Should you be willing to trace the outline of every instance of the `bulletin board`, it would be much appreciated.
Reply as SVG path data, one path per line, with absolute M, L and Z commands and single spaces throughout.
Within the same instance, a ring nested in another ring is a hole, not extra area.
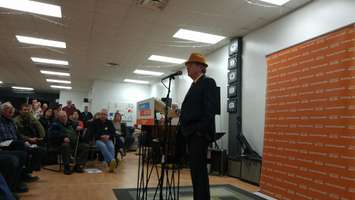
M 311 200 L 324 200 L 331 199 L 346 200 L 355 199 L 355 23 L 346 27 L 267 56 L 268 70 L 264 144 L 262 174 L 260 184 L 261 192 L 278 199 L 298 200 L 302 199 Z
M 124 122 L 131 126 L 132 125 L 134 124 L 136 116 L 135 115 L 136 111 L 135 104 L 131 103 L 113 102 L 109 102 L 108 105 L 108 117 L 111 121 L 113 119 L 115 112 L 119 111 L 122 115 L 122 122 Z

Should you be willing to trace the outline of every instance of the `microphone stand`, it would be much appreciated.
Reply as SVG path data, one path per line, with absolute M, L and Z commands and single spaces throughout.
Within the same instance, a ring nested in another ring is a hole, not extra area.
M 171 179 L 169 182 L 169 166 L 167 166 L 167 162 L 170 158 L 171 160 L 171 146 L 172 140 L 171 142 L 172 137 L 171 124 L 171 118 L 170 120 L 168 115 L 169 111 L 169 108 L 172 101 L 169 101 L 170 97 L 171 89 L 171 83 L 174 78 L 176 77 L 172 76 L 169 79 L 168 87 L 166 87 L 162 80 L 162 84 L 167 88 L 168 92 L 165 99 L 165 105 L 164 114 L 165 118 L 164 125 L 164 132 L 162 137 L 161 146 L 162 150 L 161 167 L 161 175 L 159 181 L 159 187 L 160 191 L 159 200 L 170 199 L 175 200 L 179 200 L 178 195 L 176 195 L 175 189 L 175 185 L 174 174 L 176 169 L 175 168 L 175 163 L 173 163 L 173 170 L 171 174 Z M 164 181 L 166 178 L 165 191 L 165 198 L 163 197 L 164 195 L 163 191 L 164 187 Z M 179 189 L 179 175 L 178 178 L 178 182 L 177 186 Z

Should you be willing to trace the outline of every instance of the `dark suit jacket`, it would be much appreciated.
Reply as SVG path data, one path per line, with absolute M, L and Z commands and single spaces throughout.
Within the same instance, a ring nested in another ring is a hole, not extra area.
M 204 75 L 195 83 L 193 83 L 188 91 L 182 104 L 180 119 L 180 123 L 181 133 L 187 137 L 196 134 L 205 137 L 209 140 L 211 140 L 214 138 L 215 130 L 215 116 L 217 112 L 218 108 L 218 101 L 217 88 L 215 80 Z

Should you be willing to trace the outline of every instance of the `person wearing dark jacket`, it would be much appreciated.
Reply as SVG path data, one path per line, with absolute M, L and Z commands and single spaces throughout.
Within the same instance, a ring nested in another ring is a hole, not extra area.
M 49 109 L 46 109 L 43 115 L 39 120 L 45 131 L 45 136 L 46 138 L 48 134 L 48 130 L 53 121 L 54 117 L 54 114 L 52 108 L 47 108 Z
M 189 149 L 190 166 L 193 189 L 194 200 L 210 200 L 210 192 L 207 168 L 207 152 L 209 143 L 213 138 L 215 131 L 215 115 L 218 109 L 217 88 L 215 80 L 205 75 L 207 66 L 205 59 L 201 54 L 193 53 L 185 64 L 186 65 L 188 74 L 193 81 L 192 85 L 186 95 L 182 104 L 180 120 L 180 129 L 183 136 L 185 136 Z
M 15 124 L 12 119 L 14 112 L 14 108 L 10 102 L 6 102 L 0 105 L 0 152 L 7 151 L 14 155 L 18 156 L 21 163 L 21 167 L 25 167 L 22 174 L 22 179 L 29 181 L 35 181 L 39 179 L 37 176 L 32 176 L 31 174 L 33 170 L 37 170 L 33 164 L 38 162 L 33 162 L 33 155 L 34 155 L 29 143 L 22 140 L 20 135 L 17 132 Z M 38 158 L 37 154 L 35 157 Z
M 93 115 L 90 111 L 89 113 L 89 109 L 88 106 L 85 106 L 84 108 L 84 112 L 81 113 L 81 118 L 84 123 L 84 124 L 87 129 L 87 122 L 92 119 L 93 119 Z
M 76 150 L 76 164 L 74 170 L 79 173 L 83 172 L 84 167 L 86 163 L 88 156 L 88 144 L 79 141 L 79 137 L 73 128 L 73 125 L 69 122 L 65 111 L 60 111 L 58 114 L 58 121 L 53 122 L 53 123 L 49 129 L 49 143 L 54 146 L 59 146 L 62 156 L 64 167 L 64 174 L 68 175 L 72 173 L 70 166 L 70 158 L 75 148 Z M 78 142 L 77 149 L 76 149 L 76 143 Z
M 108 163 L 110 170 L 110 172 L 113 172 L 116 166 L 116 162 L 114 145 L 112 140 L 114 136 L 115 132 L 115 129 L 113 124 L 112 121 L 108 120 L 107 118 L 108 112 L 106 109 L 102 109 L 100 113 L 99 118 L 94 120 L 92 125 L 93 133 L 95 134 L 96 144 L 97 149 L 101 152 L 104 158 L 104 160 Z

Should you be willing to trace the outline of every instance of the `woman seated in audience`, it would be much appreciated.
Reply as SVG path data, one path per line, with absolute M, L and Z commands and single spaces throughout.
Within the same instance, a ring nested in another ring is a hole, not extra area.
M 113 172 L 116 166 L 116 162 L 114 145 L 112 141 L 113 137 L 115 133 L 115 129 L 112 122 L 107 118 L 108 112 L 106 109 L 102 109 L 99 116 L 99 119 L 95 119 L 92 124 L 92 130 L 95 135 L 96 143 L 96 148 L 101 152 L 103 156 L 105 161 L 108 163 L 110 173 L 111 172 Z
M 124 123 L 121 123 L 122 117 L 122 115 L 118 112 L 116 112 L 113 119 L 113 124 L 115 128 L 115 146 L 117 146 L 118 150 L 121 155 L 121 157 L 124 157 L 126 155 L 124 147 L 126 146 L 124 145 L 125 139 L 125 127 L 126 127 Z
M 46 134 L 45 133 L 46 137 L 48 133 L 48 130 L 51 124 L 53 123 L 54 117 L 53 109 L 51 108 L 49 108 L 45 110 L 44 114 L 39 120 L 42 125 L 44 129 Z

